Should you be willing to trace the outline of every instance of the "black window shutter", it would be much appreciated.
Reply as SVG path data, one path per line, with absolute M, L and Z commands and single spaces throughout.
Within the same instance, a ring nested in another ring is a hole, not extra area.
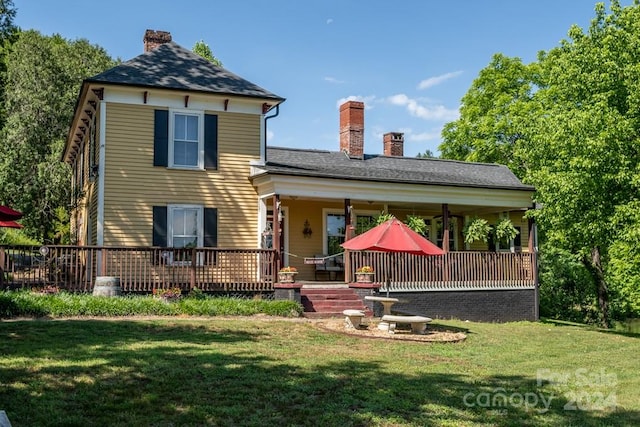
M 204 247 L 217 247 L 217 228 L 218 212 L 217 208 L 204 208 Z
M 204 155 L 205 157 L 204 162 L 205 168 L 217 169 L 218 165 L 218 116 L 206 114 L 204 120 Z
M 158 247 L 167 247 L 167 206 L 153 206 L 153 240 L 152 245 Z
M 169 137 L 168 133 L 169 129 L 169 112 L 166 110 L 155 110 L 154 125 L 154 166 L 168 166 L 168 143 Z

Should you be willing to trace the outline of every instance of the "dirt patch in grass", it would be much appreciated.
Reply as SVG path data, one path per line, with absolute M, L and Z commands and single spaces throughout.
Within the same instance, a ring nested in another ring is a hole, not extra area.
M 408 326 L 400 325 L 391 333 L 385 330 L 378 329 L 379 320 L 370 319 L 364 320 L 362 325 L 359 328 L 347 327 L 344 319 L 324 319 L 315 323 L 318 327 L 326 331 L 335 332 L 357 337 L 379 339 L 409 341 L 451 343 L 460 342 L 466 339 L 466 334 L 460 331 L 440 325 L 428 325 L 427 330 L 425 334 L 414 334 Z

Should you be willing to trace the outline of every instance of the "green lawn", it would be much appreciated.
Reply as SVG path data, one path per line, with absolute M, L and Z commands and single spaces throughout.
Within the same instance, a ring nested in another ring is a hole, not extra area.
M 456 344 L 434 344 L 357 338 L 323 331 L 309 322 L 259 316 L 242 318 L 161 318 L 150 320 L 72 320 L 0 321 L 0 408 L 6 411 L 13 426 L 152 426 L 216 425 L 403 426 L 640 425 L 639 335 L 598 331 L 585 327 L 547 322 L 534 323 L 486 324 L 448 321 L 438 323 L 467 330 L 467 341 Z

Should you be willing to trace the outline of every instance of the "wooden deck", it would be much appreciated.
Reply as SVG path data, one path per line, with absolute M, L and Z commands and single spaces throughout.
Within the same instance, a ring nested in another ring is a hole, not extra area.
M 38 287 L 48 285 L 75 292 L 91 292 L 97 276 L 119 277 L 123 291 L 146 293 L 158 288 L 179 287 L 185 290 L 197 288 L 207 292 L 268 292 L 274 289 L 277 255 L 274 250 L 201 248 L 182 249 L 147 247 L 48 246 L 44 247 L 17 246 L 0 246 L 0 289 Z M 377 252 L 347 252 L 345 256 L 345 282 L 354 281 L 356 269 L 364 265 L 371 265 L 375 272 L 373 281 L 382 284 L 381 290 L 402 291 L 435 291 L 495 289 L 533 289 L 537 284 L 536 253 L 486 252 L 449 252 L 442 256 L 425 257 L 406 254 Z

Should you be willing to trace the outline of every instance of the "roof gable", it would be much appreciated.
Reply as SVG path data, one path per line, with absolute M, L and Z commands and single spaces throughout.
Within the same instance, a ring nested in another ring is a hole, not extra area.
M 282 102 L 282 98 L 232 73 L 224 68 L 216 66 L 204 58 L 181 46 L 174 42 L 168 42 L 93 77 L 86 79 L 85 82 L 96 83 L 101 83 L 193 91 L 270 99 Z

